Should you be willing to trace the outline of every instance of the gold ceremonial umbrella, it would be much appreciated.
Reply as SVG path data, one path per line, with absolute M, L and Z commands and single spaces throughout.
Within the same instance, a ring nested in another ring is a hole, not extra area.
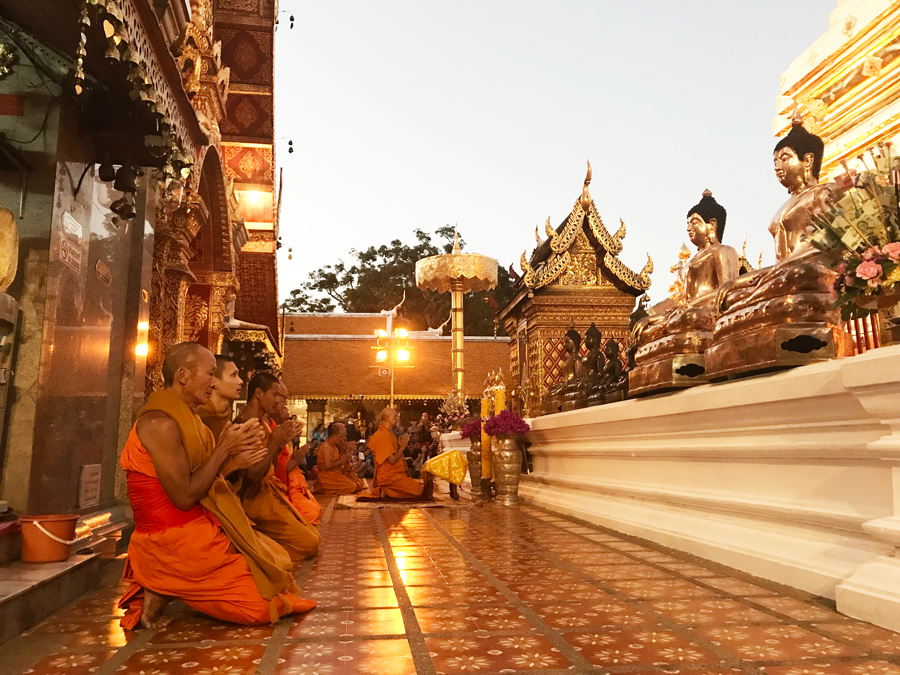
M 498 271 L 498 261 L 486 256 L 461 252 L 457 234 L 452 253 L 425 258 L 416 262 L 416 281 L 418 288 L 442 293 L 450 291 L 452 304 L 451 317 L 451 355 L 454 393 L 458 395 L 457 400 L 465 401 L 464 381 L 463 304 L 463 293 L 494 289 L 497 283 Z

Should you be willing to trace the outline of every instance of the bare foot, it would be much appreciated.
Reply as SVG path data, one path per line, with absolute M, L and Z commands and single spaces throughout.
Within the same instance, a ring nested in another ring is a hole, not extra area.
M 140 624 L 145 628 L 152 629 L 165 627 L 172 619 L 163 615 L 163 611 L 170 601 L 169 597 L 154 593 L 148 589 L 144 588 L 144 598 Z

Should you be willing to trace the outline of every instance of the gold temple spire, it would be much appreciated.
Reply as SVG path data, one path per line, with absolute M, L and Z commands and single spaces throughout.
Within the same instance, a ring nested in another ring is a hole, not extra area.
M 582 193 L 581 200 L 581 205 L 585 212 L 588 211 L 592 200 L 588 188 L 592 178 L 592 169 L 589 159 L 587 162 L 587 170 Z
M 550 217 L 549 215 L 545 223 L 545 232 L 549 238 L 553 238 L 557 234 L 555 230 L 550 223 Z
M 452 252 L 454 254 L 461 254 L 461 249 L 459 243 L 458 232 L 455 226 L 454 235 L 454 244 Z

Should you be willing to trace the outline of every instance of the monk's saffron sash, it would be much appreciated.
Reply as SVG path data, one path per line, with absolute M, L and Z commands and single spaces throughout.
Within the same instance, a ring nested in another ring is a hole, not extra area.
M 137 472 L 129 471 L 127 475 L 127 492 L 132 509 L 135 523 L 135 530 L 139 532 L 158 532 L 183 525 L 198 519 L 206 517 L 206 512 L 199 504 L 188 510 L 184 511 L 175 506 L 164 490 L 158 479 Z

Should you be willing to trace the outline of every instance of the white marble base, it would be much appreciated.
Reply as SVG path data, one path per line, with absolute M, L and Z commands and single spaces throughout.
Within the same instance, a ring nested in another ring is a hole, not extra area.
M 676 393 L 531 419 L 535 473 L 523 477 L 519 493 L 526 501 L 728 565 L 749 573 L 837 600 L 839 611 L 900 631 L 900 625 L 888 616 L 900 617 L 900 563 L 891 557 L 900 541 L 900 346 L 879 349 L 851 358 L 810 365 L 785 372 L 726 383 L 706 385 Z

